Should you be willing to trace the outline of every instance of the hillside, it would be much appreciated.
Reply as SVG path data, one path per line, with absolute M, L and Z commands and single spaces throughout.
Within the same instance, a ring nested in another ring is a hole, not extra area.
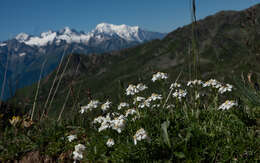
M 98 98 L 103 100 L 109 97 L 114 101 L 118 101 L 122 98 L 119 94 L 131 83 L 135 81 L 148 81 L 153 73 L 159 71 L 167 72 L 173 81 L 182 71 L 180 80 L 189 80 L 191 75 L 193 59 L 189 52 L 191 48 L 192 36 L 192 24 L 179 28 L 170 33 L 162 40 L 156 40 L 145 43 L 136 47 L 109 53 L 87 55 L 79 54 L 74 54 L 71 56 L 70 63 L 56 95 L 55 96 L 51 111 L 51 115 L 57 115 L 65 99 L 67 93 L 70 88 L 73 90 L 69 97 L 67 108 L 71 108 L 75 103 L 80 104 L 86 104 L 90 98 Z M 227 81 L 232 82 L 234 77 L 239 78 L 243 75 L 244 79 L 249 72 L 253 72 L 258 75 L 260 74 L 260 23 L 260 4 L 244 11 L 222 11 L 197 22 L 195 28 L 197 36 L 196 41 L 198 45 L 200 62 L 199 63 L 199 77 L 205 80 L 211 78 L 216 78 L 222 81 Z M 20 89 L 10 101 L 12 103 L 27 109 L 31 109 L 36 90 L 37 83 L 32 86 Z M 37 103 L 37 110 L 42 110 L 56 72 L 56 70 L 41 81 L 39 96 Z M 251 11 L 255 11 L 256 15 L 247 16 Z M 78 63 L 79 69 L 75 74 Z

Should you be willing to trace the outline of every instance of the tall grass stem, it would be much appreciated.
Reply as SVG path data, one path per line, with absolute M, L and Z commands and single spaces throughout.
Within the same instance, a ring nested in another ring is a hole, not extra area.
M 0 103 L 0 107 L 1 109 L 3 96 L 4 94 L 6 81 L 8 68 L 9 62 L 10 52 L 10 48 L 8 48 L 8 52 L 7 59 L 5 67 L 4 77 L 3 80 L 1 92 Z
M 70 94 L 71 94 L 72 88 L 72 83 L 71 81 L 71 86 L 68 92 L 64 103 L 58 118 L 57 121 L 59 121 L 60 120 L 65 108 L 67 102 Z M 73 75 L 74 77 L 77 73 L 79 68 L 80 62 L 79 62 L 76 69 L 75 74 Z
M 62 57 L 59 64 L 56 74 L 51 87 L 46 101 L 44 107 L 44 109 L 47 108 L 48 103 L 52 92 L 55 84 L 58 78 L 58 75 L 60 71 L 61 65 L 62 65 L 65 54 L 66 54 L 67 46 L 66 46 L 63 52 Z
M 39 79 L 38 81 L 36 93 L 33 106 L 31 117 L 31 122 L 33 119 L 34 113 L 35 111 L 36 103 L 39 91 L 41 78 L 45 64 L 46 64 L 47 59 L 46 58 L 41 67 L 41 69 Z
M 70 54 L 65 66 L 63 71 L 60 77 L 54 92 L 52 98 L 48 107 L 48 110 L 51 108 L 53 101 L 58 90 L 61 82 L 66 71 L 68 65 L 70 61 L 70 59 L 72 55 L 72 53 Z M 48 111 L 47 112 L 48 114 Z

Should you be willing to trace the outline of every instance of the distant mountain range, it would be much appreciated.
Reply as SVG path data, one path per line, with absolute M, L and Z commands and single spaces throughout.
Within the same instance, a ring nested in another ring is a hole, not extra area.
M 52 31 L 44 32 L 39 36 L 33 36 L 23 33 L 18 34 L 15 38 L 18 42 L 23 43 L 29 46 L 43 47 L 45 46 L 54 44 L 58 46 L 63 42 L 70 43 L 68 44 L 74 43 L 81 44 L 87 46 L 99 48 L 105 51 L 110 50 L 117 50 L 120 48 L 129 46 L 129 43 L 136 43 L 136 44 L 155 39 L 161 39 L 166 35 L 161 33 L 156 32 L 152 32 L 144 30 L 137 26 L 133 26 L 133 27 L 125 25 L 117 25 L 102 23 L 97 25 L 95 29 L 88 33 L 83 32 L 79 32 L 73 29 L 66 27 L 58 31 Z M 105 42 L 111 42 L 109 44 Z M 104 43 L 106 45 L 104 48 Z
M 17 88 L 20 88 L 33 83 L 39 79 L 41 65 L 46 59 L 47 63 L 44 68 L 43 77 L 54 70 L 59 62 L 65 49 L 65 54 L 74 53 L 90 54 L 91 53 L 100 53 L 123 49 L 124 48 L 128 48 L 155 39 L 162 39 L 166 34 L 162 33 L 146 31 L 137 26 L 117 25 L 102 23 L 97 25 L 95 29 L 87 33 L 66 27 L 58 31 L 50 31 L 41 33 L 40 36 L 35 36 L 24 33 L 18 34 L 15 38 L 6 41 L 0 42 L 0 75 L 4 77 L 5 67 L 8 59 L 9 64 L 7 74 L 7 82 L 5 90 L 4 98 L 11 96 Z M 3 78 L 1 78 L 0 81 L 2 87 Z

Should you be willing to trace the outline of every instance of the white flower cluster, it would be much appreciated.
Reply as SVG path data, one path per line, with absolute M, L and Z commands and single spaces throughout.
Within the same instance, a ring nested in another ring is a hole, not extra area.
M 226 92 L 231 92 L 233 88 L 233 86 L 229 84 L 223 85 L 218 81 L 214 79 L 210 79 L 210 80 L 204 83 L 203 86 L 204 87 L 210 87 L 218 89 L 218 91 L 221 95 L 222 94 Z
M 225 85 L 220 87 L 218 91 L 218 92 L 222 94 L 226 92 L 231 92 L 233 87 L 232 85 L 228 84 Z
M 133 137 L 134 139 L 134 143 L 136 146 L 137 142 L 137 141 L 146 140 L 150 139 L 149 138 L 146 131 L 142 128 L 140 129 L 139 129 Z
M 154 101 L 163 99 L 162 95 L 154 93 L 152 93 L 152 95 L 145 100 L 145 97 L 144 100 L 142 97 L 140 101 L 141 102 L 143 102 L 138 105 L 138 108 L 150 107 L 151 106 L 151 102 Z M 158 107 L 158 105 L 154 105 L 151 107 L 155 108 L 153 107 Z M 134 102 L 135 104 L 135 101 Z
M 100 132 L 108 128 L 110 128 L 110 120 L 111 122 L 110 114 L 107 114 L 106 117 L 100 116 L 94 119 L 93 123 L 96 124 L 97 123 L 101 124 L 101 125 L 98 130 Z
M 98 107 L 99 103 L 99 101 L 97 100 L 91 100 L 89 104 L 85 106 L 82 106 L 80 112 L 82 114 L 85 112 L 89 111 L 93 111 L 91 110 L 94 109 Z
M 203 87 L 207 87 L 220 88 L 222 85 L 220 82 L 214 79 L 210 79 L 210 80 L 204 83 L 203 86 Z
M 158 108 L 162 105 L 158 104 L 154 104 L 154 106 L 153 104 L 151 108 Z
M 115 118 L 115 119 L 111 121 L 111 127 L 112 129 L 118 131 L 116 132 L 121 133 L 123 129 L 124 129 L 126 124 L 126 120 L 124 115 L 120 115 L 120 116 Z
M 106 144 L 108 148 L 109 147 L 112 147 L 115 143 L 113 139 L 111 138 L 109 138 Z
M 135 98 L 134 99 L 133 105 L 134 104 L 138 103 L 136 102 L 141 102 L 146 100 L 144 97 L 138 96 Z
M 176 90 L 172 95 L 173 95 L 173 97 L 180 99 L 178 100 L 182 100 L 182 98 L 185 98 L 187 94 L 187 91 L 186 90 L 178 89 L 180 90 Z
M 233 106 L 237 106 L 238 105 L 237 102 L 236 102 L 233 100 L 228 100 L 226 101 L 222 104 L 220 105 L 218 109 L 223 110 L 227 110 L 233 107 Z
M 194 79 L 196 80 L 190 81 L 188 81 L 187 86 L 192 87 L 196 85 L 203 85 L 203 82 L 200 80 Z
M 104 112 L 107 111 L 108 108 L 109 110 L 111 103 L 108 99 L 104 104 L 101 105 L 102 112 L 103 110 Z
M 83 153 L 86 147 L 84 145 L 80 144 L 79 144 L 75 146 L 75 150 L 73 151 L 73 155 L 74 163 L 76 163 L 77 159 L 79 161 L 83 159 Z
M 148 88 L 147 86 L 141 83 L 140 82 L 137 86 L 132 84 L 130 84 L 126 90 L 126 95 L 134 95 L 142 91 L 143 91 Z
M 97 123 L 101 124 L 98 130 L 100 132 L 106 129 L 111 128 L 114 130 L 115 130 L 119 133 L 121 133 L 124 128 L 126 123 L 125 116 L 123 115 L 121 115 L 113 119 L 111 119 L 110 114 L 107 114 L 106 117 L 100 116 L 94 119 L 93 123 L 95 124 Z
M 76 139 L 77 139 L 77 135 L 70 135 L 68 136 L 67 137 L 68 141 L 71 142 Z
M 146 100 L 150 101 L 154 101 L 163 99 L 162 95 L 154 93 L 152 93 L 152 95 Z
M 125 117 L 128 117 L 129 115 L 133 115 L 137 113 L 135 109 L 128 109 L 126 112 Z
M 138 105 L 138 108 L 150 107 L 151 104 L 149 100 L 146 100 L 144 101 Z
M 118 110 L 120 110 L 125 107 L 129 107 L 129 104 L 125 102 L 121 102 L 118 107 Z
M 156 74 L 153 74 L 153 76 L 151 80 L 154 82 L 158 80 L 161 80 L 169 78 L 167 77 L 169 76 L 165 73 L 161 72 L 157 72 Z
M 120 113 L 112 112 L 107 113 L 105 116 L 100 116 L 94 119 L 93 124 L 98 124 L 98 133 L 107 129 L 114 130 L 120 134 L 125 128 L 127 123 L 131 118 L 133 122 L 134 121 L 141 118 L 143 112 L 137 108 L 159 108 L 163 106 L 168 109 L 175 107 L 174 103 L 172 104 L 167 104 L 168 100 L 171 96 L 180 101 L 186 98 L 188 94 L 187 90 L 195 86 L 208 87 L 213 88 L 221 94 L 232 91 L 233 87 L 232 85 L 228 84 L 225 85 L 215 79 L 210 79 L 209 81 L 205 82 L 196 79 L 192 81 L 188 81 L 186 85 L 182 88 L 182 85 L 176 82 L 171 84 L 169 93 L 164 104 L 163 100 L 162 102 L 163 96 L 160 94 L 152 93 L 150 97 L 143 97 L 136 94 L 149 88 L 144 84 L 140 83 L 136 85 L 130 84 L 126 90 L 126 95 L 133 95 L 133 103 L 129 104 L 125 102 L 120 103 L 117 108 Z M 150 141 L 147 132 L 142 128 L 137 130 L 134 136 L 133 135 L 134 144 L 137 145 L 138 141 L 146 140 Z M 99 107 L 99 101 L 93 100 L 86 106 L 81 107 L 81 113 L 92 110 L 95 108 Z M 227 101 L 221 105 L 220 105 L 218 109 L 223 110 L 227 110 L 233 107 L 239 105 L 234 101 Z M 75 152 L 74 150 L 73 155 L 74 160 L 81 160 L 83 157 L 82 151 L 86 148 L 75 147 Z M 153 75 L 152 80 L 154 82 L 158 80 L 164 80 L 168 78 L 166 73 L 159 72 Z M 111 102 L 108 100 L 100 106 L 103 112 L 107 111 L 111 106 Z M 110 138 L 106 141 L 106 146 L 110 148 L 115 145 L 114 139 Z M 200 92 L 196 90 L 195 95 L 196 100 L 205 95 L 204 92 Z M 71 135 L 67 137 L 70 142 L 77 138 L 76 135 Z
M 170 91 L 171 90 L 175 88 L 180 88 L 181 86 L 181 84 L 174 82 L 176 83 L 172 83 L 170 87 Z

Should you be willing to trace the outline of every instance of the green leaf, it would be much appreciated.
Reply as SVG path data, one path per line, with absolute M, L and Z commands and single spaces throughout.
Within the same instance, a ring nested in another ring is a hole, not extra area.
M 161 125 L 163 139 L 164 143 L 165 143 L 169 146 L 167 147 L 171 147 L 171 144 L 169 139 L 168 132 L 167 130 L 170 124 L 171 123 L 167 120 L 168 121 L 163 122 Z
M 179 159 L 185 158 L 185 154 L 181 152 L 174 152 L 174 155 L 179 158 L 181 158 Z

